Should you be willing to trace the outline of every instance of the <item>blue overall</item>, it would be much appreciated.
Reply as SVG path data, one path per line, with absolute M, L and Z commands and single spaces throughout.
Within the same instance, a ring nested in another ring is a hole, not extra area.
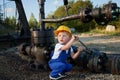
M 67 72 L 71 70 L 72 69 L 72 65 L 66 61 L 67 59 L 70 55 L 70 51 L 69 50 L 67 54 L 65 50 L 64 50 L 62 51 L 61 52 L 58 58 L 56 59 L 51 59 L 49 62 L 49 67 L 50 67 L 52 71 L 50 72 L 50 76 L 55 77 L 59 76 L 58 75 L 58 74 Z

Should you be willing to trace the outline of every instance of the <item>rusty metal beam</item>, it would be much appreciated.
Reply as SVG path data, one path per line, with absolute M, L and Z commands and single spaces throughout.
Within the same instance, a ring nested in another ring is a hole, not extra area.
M 78 19 L 80 19 L 81 15 L 77 14 L 69 16 L 67 16 L 62 18 L 54 19 L 49 19 L 45 18 L 47 19 L 42 19 L 43 22 L 48 23 L 56 23 L 66 21 Z
M 19 14 L 19 18 L 22 24 L 23 28 L 23 32 L 21 32 L 22 35 L 20 36 L 27 36 L 25 37 L 30 36 L 30 31 L 29 26 L 25 13 L 22 2 L 20 1 L 22 0 L 14 0 Z

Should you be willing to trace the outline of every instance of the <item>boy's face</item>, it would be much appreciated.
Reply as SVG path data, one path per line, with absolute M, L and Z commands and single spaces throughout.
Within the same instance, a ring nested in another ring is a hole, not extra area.
M 70 39 L 71 38 L 68 32 L 59 32 L 57 38 L 58 38 L 58 42 L 62 44 L 66 44 Z

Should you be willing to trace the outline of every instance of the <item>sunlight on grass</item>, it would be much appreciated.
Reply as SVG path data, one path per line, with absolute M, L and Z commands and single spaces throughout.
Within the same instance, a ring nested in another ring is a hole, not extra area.
M 91 32 L 86 32 L 90 34 L 90 33 L 95 34 L 99 34 L 112 35 L 117 35 L 115 36 L 120 35 L 120 29 L 117 29 L 117 30 L 113 32 L 109 32 L 104 29 L 103 30 L 97 29 L 93 30 L 89 31 Z

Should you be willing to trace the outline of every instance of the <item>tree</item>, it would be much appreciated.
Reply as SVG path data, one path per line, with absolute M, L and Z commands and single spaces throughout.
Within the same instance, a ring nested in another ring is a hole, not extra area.
M 13 15 L 12 17 L 9 17 L 5 18 L 4 23 L 10 27 L 11 29 L 15 29 L 16 27 L 16 19 Z
M 89 1 L 91 0 L 84 0 L 86 1 L 80 0 L 78 0 L 75 2 L 71 0 L 71 2 L 70 0 L 68 5 L 72 6 L 71 7 L 68 11 L 68 14 L 71 15 L 75 14 L 79 14 L 79 10 L 82 8 L 93 8 L 92 2 Z M 80 20 L 70 20 L 72 21 L 68 21 L 60 23 L 54 24 L 56 23 L 50 23 L 46 25 L 51 25 L 55 28 L 60 25 L 62 24 L 66 25 L 70 27 L 74 27 L 77 31 L 83 31 L 90 29 L 92 29 L 92 26 L 95 27 L 92 25 L 90 24 L 94 24 L 92 23 L 87 23 L 86 25 L 91 25 L 87 27 L 86 28 L 88 28 L 89 29 L 85 29 L 82 30 L 82 28 L 84 28 L 86 27 L 84 27 L 83 26 L 86 24 L 83 24 L 81 21 L 80 23 Z M 54 18 L 61 18 L 66 16 L 65 7 L 63 6 L 61 6 L 57 8 L 53 15 L 54 15 Z M 49 17 L 50 19 L 50 14 Z M 52 15 L 51 16 L 52 18 Z
M 47 23 L 47 26 L 49 26 L 49 25 L 54 27 L 56 29 L 59 25 L 63 24 L 70 27 L 74 27 L 76 30 L 77 31 L 82 32 L 89 31 L 95 29 L 97 29 L 99 25 L 96 23 L 95 19 L 94 19 L 91 21 L 86 23 L 82 23 L 80 19 L 79 20 L 75 20 L 67 21 L 59 23 Z M 76 2 L 70 1 L 69 2 L 68 6 L 69 5 L 72 7 L 68 10 L 68 14 L 71 15 L 78 14 L 79 16 L 80 12 L 80 9 L 86 8 L 90 8 L 92 11 L 93 7 L 93 3 L 89 0 L 77 0 Z M 63 6 L 61 6 L 57 8 L 55 12 L 47 17 L 48 18 L 52 18 L 56 19 L 57 18 L 61 18 L 66 16 L 65 7 Z M 116 25 L 116 27 L 120 29 L 120 26 L 119 21 L 112 21 L 108 23 L 111 24 Z M 110 2 L 109 0 L 108 4 Z M 100 26 L 99 28 L 101 28 Z M 102 26 L 103 28 L 103 25 Z
M 38 24 L 38 23 L 36 19 L 37 18 L 35 18 L 33 13 L 32 12 L 29 20 L 29 24 L 30 28 L 37 28 Z

